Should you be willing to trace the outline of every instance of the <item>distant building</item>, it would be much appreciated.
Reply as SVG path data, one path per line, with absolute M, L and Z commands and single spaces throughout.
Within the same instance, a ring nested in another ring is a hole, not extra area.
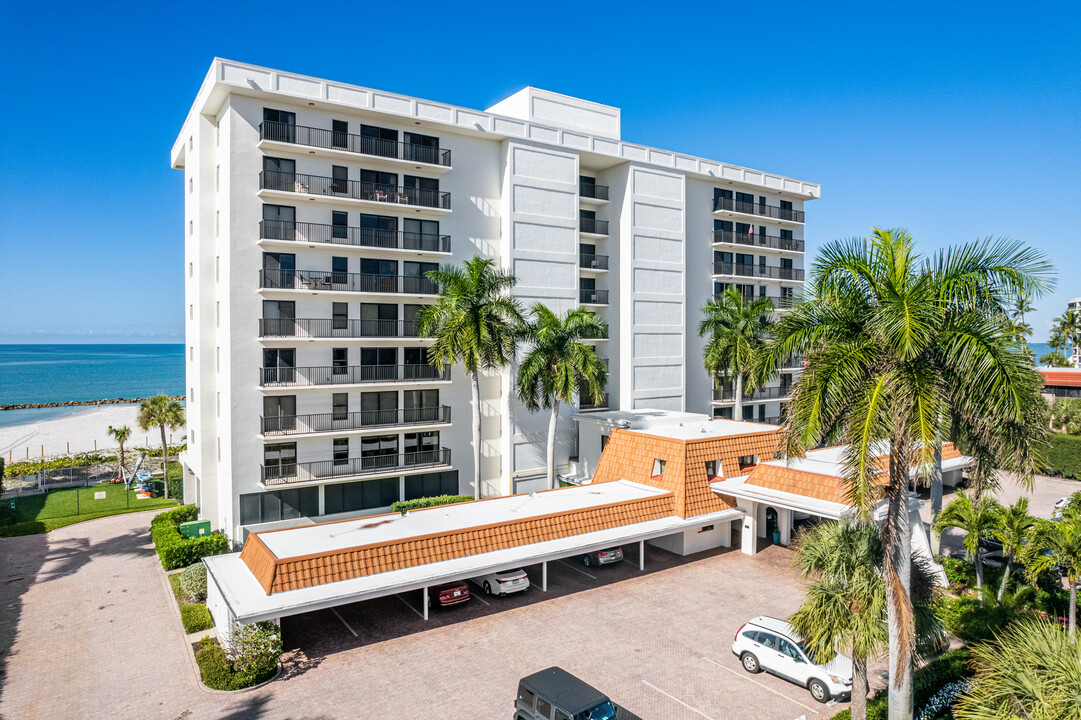
M 1059 398 L 1081 398 L 1081 369 L 1073 368 L 1038 368 L 1038 372 L 1044 377 L 1043 395 L 1050 401 Z

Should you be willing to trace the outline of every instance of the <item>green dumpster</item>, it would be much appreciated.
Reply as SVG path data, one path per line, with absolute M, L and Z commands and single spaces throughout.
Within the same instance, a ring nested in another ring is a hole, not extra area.
M 211 534 L 211 524 L 209 520 L 196 520 L 179 524 L 179 530 L 181 535 L 188 538 L 196 538 Z

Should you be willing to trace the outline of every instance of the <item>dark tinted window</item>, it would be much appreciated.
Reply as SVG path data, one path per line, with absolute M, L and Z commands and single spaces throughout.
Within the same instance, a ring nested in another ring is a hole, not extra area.
M 778 638 L 774 635 L 766 632 L 758 631 L 757 634 L 757 642 L 765 647 L 776 650 L 778 649 Z
M 552 709 L 552 705 L 542 698 L 538 697 L 537 699 L 536 712 L 539 718 L 550 718 Z
M 459 494 L 457 470 L 421 474 L 406 477 L 405 484 L 405 499 L 409 500 L 424 497 L 433 497 L 441 495 L 455 495 Z
M 272 522 L 303 517 L 313 517 L 318 515 L 318 488 L 310 487 L 270 492 L 245 494 L 240 496 L 241 525 Z
M 520 685 L 518 689 L 518 700 L 526 707 L 531 709 L 533 707 L 535 696 L 531 691 Z

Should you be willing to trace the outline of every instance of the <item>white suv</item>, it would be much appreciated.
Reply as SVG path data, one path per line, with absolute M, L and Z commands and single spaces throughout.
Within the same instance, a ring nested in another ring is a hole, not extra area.
M 744 669 L 752 673 L 766 671 L 807 688 L 816 701 L 824 703 L 835 697 L 850 696 L 852 688 L 852 661 L 838 653 L 826 664 L 816 664 L 811 661 L 798 636 L 789 623 L 773 618 L 760 616 L 752 619 L 738 630 L 734 638 L 732 652 L 739 657 Z

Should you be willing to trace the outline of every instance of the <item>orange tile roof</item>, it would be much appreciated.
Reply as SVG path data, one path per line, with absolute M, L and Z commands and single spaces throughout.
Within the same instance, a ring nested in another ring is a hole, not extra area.
M 1081 387 L 1081 370 L 1073 369 L 1045 369 L 1041 368 L 1037 371 L 1044 377 L 1044 386 L 1067 387 Z
M 480 526 L 465 527 L 459 530 L 392 540 L 322 553 L 284 558 L 276 557 L 259 535 L 287 530 L 262 531 L 249 535 L 240 556 L 267 594 L 296 589 L 524 545 L 673 516 L 673 494 L 665 493 L 610 504 L 512 520 Z M 410 512 L 423 513 L 426 508 Z

